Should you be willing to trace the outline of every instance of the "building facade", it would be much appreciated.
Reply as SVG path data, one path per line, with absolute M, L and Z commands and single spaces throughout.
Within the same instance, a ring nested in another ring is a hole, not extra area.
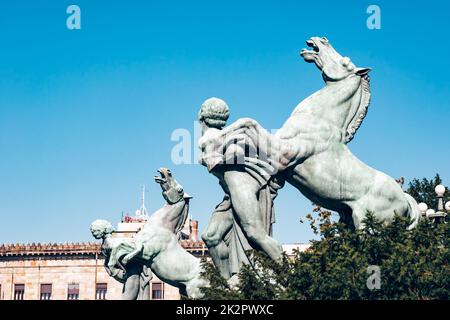
M 0 300 L 115 300 L 120 299 L 123 285 L 108 275 L 104 267 L 105 258 L 101 252 L 101 243 L 38 244 L 4 244 L 0 246 Z M 198 240 L 198 221 L 188 219 L 180 235 L 180 244 L 189 252 L 198 258 L 207 257 L 208 252 L 203 242 Z M 180 299 L 179 289 L 162 282 L 154 274 L 150 285 L 149 300 L 175 300 Z M 145 225 L 145 220 L 132 218 L 122 219 L 118 226 L 117 231 L 113 232 L 113 237 L 128 238 L 133 237 Z
M 114 300 L 121 299 L 122 285 L 107 274 L 104 267 L 104 259 L 100 251 L 100 243 L 72 243 L 70 244 L 13 244 L 0 246 L 0 299 L 5 300 L 100 300 L 108 299 Z M 157 300 L 166 299 L 173 300 L 180 299 L 178 289 L 162 282 L 154 274 L 151 282 L 149 299 Z M 207 250 L 201 241 L 182 240 L 181 243 L 184 248 L 199 258 L 207 255 Z
M 121 299 L 123 285 L 108 275 L 104 267 L 105 257 L 101 254 L 101 243 L 89 243 L 39 244 L 6 244 L 0 245 L 0 300 L 117 300 Z M 209 258 L 208 251 L 203 241 L 198 240 L 198 221 L 188 219 L 180 235 L 180 242 L 183 248 L 198 258 Z M 150 286 L 149 295 L 149 300 L 180 300 L 179 289 L 163 282 L 153 275 Z M 146 222 L 139 219 L 127 218 L 119 222 L 117 230 L 113 233 L 113 237 L 133 237 Z M 309 245 L 296 245 L 284 245 L 283 248 L 288 255 L 293 255 L 294 250 L 306 251 Z

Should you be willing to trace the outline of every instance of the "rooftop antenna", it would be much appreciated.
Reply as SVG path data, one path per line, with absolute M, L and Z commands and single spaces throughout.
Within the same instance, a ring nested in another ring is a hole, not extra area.
M 145 206 L 145 185 L 142 185 L 141 205 L 139 209 L 136 213 L 139 218 L 148 219 L 148 214 L 147 210 Z

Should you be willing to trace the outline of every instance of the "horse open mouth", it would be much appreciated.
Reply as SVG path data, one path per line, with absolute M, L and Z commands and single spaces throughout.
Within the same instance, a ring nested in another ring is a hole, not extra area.
M 315 40 L 310 40 L 312 39 L 308 40 L 307 39 L 306 43 L 308 46 L 308 47 L 312 48 L 314 52 L 319 52 L 319 48 L 314 41 Z
M 306 41 L 306 45 L 311 48 L 312 48 L 312 50 L 302 49 L 300 53 L 300 54 L 304 59 L 307 62 L 312 63 L 310 62 L 315 62 L 320 69 L 322 65 L 318 54 L 320 50 L 319 49 L 318 45 L 316 44 L 314 40 L 310 39 Z
M 170 176 L 170 172 L 168 169 L 162 168 L 156 171 L 161 175 L 159 176 L 154 176 L 154 178 L 155 182 L 156 182 L 162 185 L 162 184 L 166 184 L 168 183 L 168 179 Z

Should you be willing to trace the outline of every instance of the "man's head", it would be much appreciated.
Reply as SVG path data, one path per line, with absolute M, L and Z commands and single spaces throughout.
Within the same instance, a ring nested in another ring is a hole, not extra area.
M 105 237 L 106 235 L 111 234 L 114 230 L 112 226 L 108 221 L 99 219 L 91 223 L 90 230 L 95 239 L 101 239 Z
M 207 125 L 205 126 L 221 129 L 225 126 L 227 121 L 229 117 L 229 109 L 227 105 L 223 100 L 213 97 L 206 100 L 202 105 L 199 112 L 198 116 L 199 122 L 203 122 Z

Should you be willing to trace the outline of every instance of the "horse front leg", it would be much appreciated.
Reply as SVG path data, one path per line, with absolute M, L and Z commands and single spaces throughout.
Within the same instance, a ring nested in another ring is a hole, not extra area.
M 122 256 L 127 254 L 127 253 L 133 248 L 128 245 L 122 243 L 114 247 L 111 251 L 110 258 L 108 264 L 108 266 L 112 271 L 113 269 L 120 270 L 115 267 L 118 266 L 125 272 L 126 272 L 125 268 L 119 261 Z
M 130 261 L 140 254 L 142 254 L 143 249 L 143 245 L 141 244 L 138 246 L 137 246 L 135 250 L 131 252 L 124 256 L 122 260 L 121 261 L 124 266 L 128 264 L 129 260 Z

